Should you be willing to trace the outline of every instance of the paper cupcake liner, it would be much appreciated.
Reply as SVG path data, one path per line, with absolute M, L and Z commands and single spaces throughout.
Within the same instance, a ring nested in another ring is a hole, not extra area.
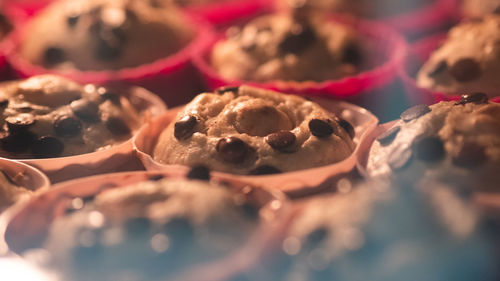
M 459 100 L 462 93 L 458 93 L 455 95 L 445 93 L 424 88 L 417 85 L 416 76 L 416 71 L 428 60 L 432 53 L 446 37 L 446 33 L 442 33 L 421 40 L 411 45 L 405 62 L 401 66 L 399 70 L 399 76 L 400 76 L 406 91 L 408 99 L 412 105 L 421 104 L 426 104 L 430 105 L 442 101 Z M 499 97 L 491 98 L 490 101 L 495 102 L 500 102 L 500 90 L 499 93 Z
M 39 247 L 46 237 L 51 222 L 63 215 L 68 204 L 73 198 L 93 196 L 104 190 L 133 184 L 148 180 L 153 176 L 161 175 L 170 178 L 184 178 L 184 172 L 173 169 L 163 172 L 148 172 L 144 171 L 136 172 L 108 174 L 70 181 L 56 185 L 49 190 L 35 197 L 27 203 L 16 205 L 12 210 L 2 217 L 5 223 L 5 240 L 10 250 L 19 254 L 28 249 L 35 247 Z M 273 247 L 283 229 L 287 223 L 290 209 L 283 194 L 275 191 L 268 191 L 257 187 L 251 190 L 251 198 L 256 200 L 263 206 L 260 211 L 262 222 L 246 244 L 242 245 L 241 249 L 236 249 L 225 258 L 194 266 L 189 268 L 189 272 L 181 274 L 181 278 L 174 280 L 207 280 L 225 280 L 243 270 L 247 269 Z M 226 181 L 233 189 L 242 191 L 248 187 L 248 183 L 237 181 Z
M 43 159 L 19 159 L 19 161 L 30 165 L 39 169 L 49 176 L 51 181 L 55 183 L 76 178 L 104 173 L 144 169 L 133 153 L 132 138 L 125 142 L 100 151 L 84 154 L 72 156 Z M 127 91 L 122 91 L 128 95 L 131 104 L 141 113 L 145 122 L 166 112 L 166 108 L 160 98 L 146 90 L 138 87 L 132 87 Z
M 282 81 L 275 81 L 260 83 L 248 81 L 226 79 L 219 75 L 215 69 L 210 65 L 209 57 L 215 42 L 213 42 L 207 50 L 196 54 L 193 59 L 195 65 L 201 73 L 206 84 L 211 89 L 215 89 L 222 86 L 246 84 L 287 93 L 291 93 L 301 95 L 317 95 L 328 96 L 340 99 L 349 99 L 362 97 L 370 91 L 385 86 L 394 80 L 399 65 L 401 64 L 406 52 L 407 46 L 405 40 L 396 32 L 391 28 L 386 25 L 380 23 L 341 17 L 335 19 L 331 17 L 329 20 L 351 26 L 361 34 L 374 43 L 376 51 L 378 50 L 379 57 L 383 57 L 383 62 L 370 70 L 364 71 L 356 75 L 347 77 L 337 80 L 329 80 L 322 82 L 304 81 L 306 82 Z M 225 37 L 221 34 L 219 40 Z
M 316 168 L 283 173 L 276 175 L 255 176 L 237 175 L 219 172 L 212 172 L 212 177 L 222 180 L 240 180 L 270 189 L 278 189 L 286 192 L 295 194 L 300 193 L 308 193 L 322 187 L 324 182 L 338 175 L 350 172 L 354 167 L 356 163 L 356 156 L 359 151 L 359 144 L 351 156 L 340 162 L 333 164 Z M 142 162 L 146 170 L 155 171 L 167 171 L 170 169 L 176 169 L 188 171 L 189 167 L 178 165 L 168 165 L 160 163 L 154 160 L 152 156 L 152 152 L 161 133 L 176 116 L 180 108 L 170 110 L 165 114 L 144 127 L 139 131 L 134 140 L 134 148 L 139 158 Z M 347 103 L 321 99 L 312 99 L 326 109 L 345 119 L 355 127 L 355 135 L 354 142 L 357 144 L 362 143 L 364 139 L 376 126 L 378 119 L 372 114 L 366 110 L 357 106 Z
M 88 71 L 70 70 L 64 71 L 52 69 L 46 69 L 41 66 L 32 64 L 23 58 L 18 54 L 18 50 L 22 41 L 23 34 L 27 32 L 26 24 L 20 25 L 8 38 L 11 47 L 7 51 L 7 59 L 13 68 L 15 74 L 19 77 L 24 78 L 36 75 L 49 73 L 63 76 L 83 84 L 90 83 L 102 84 L 109 83 L 120 83 L 126 85 L 137 85 L 156 93 L 170 106 L 180 105 L 188 101 L 201 90 L 201 82 L 196 79 L 198 76 L 195 69 L 190 60 L 193 54 L 204 51 L 213 40 L 214 34 L 212 26 L 204 21 L 193 17 L 188 17 L 196 32 L 195 38 L 186 46 L 181 50 L 174 54 L 162 59 L 157 60 L 151 63 L 131 68 L 126 68 L 114 71 Z
M 385 23 L 392 26 L 405 35 L 411 36 L 420 35 L 434 31 L 447 26 L 451 23 L 456 21 L 459 17 L 458 0 L 436 0 L 431 3 L 417 10 L 390 17 L 382 20 Z
M 242 19 L 248 18 L 271 9 L 271 1 L 259 0 L 231 0 L 227 1 L 217 2 L 211 4 L 191 5 L 186 7 L 185 10 L 190 13 L 198 16 L 218 26 L 222 26 L 230 24 Z

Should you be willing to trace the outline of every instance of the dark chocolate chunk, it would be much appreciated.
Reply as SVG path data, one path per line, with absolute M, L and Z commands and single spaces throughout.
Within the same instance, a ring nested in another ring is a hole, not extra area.
M 50 47 L 45 50 L 43 60 L 44 58 L 44 63 L 48 65 L 54 65 L 59 64 L 65 61 L 66 60 L 66 56 L 64 51 L 60 48 L 56 47 Z
M 27 129 L 33 125 L 36 121 L 35 117 L 31 114 L 27 113 L 22 113 L 14 116 L 10 116 L 5 119 L 5 121 L 10 131 L 14 132 L 15 131 L 27 130 Z
M 191 137 L 195 131 L 195 128 L 198 122 L 197 118 L 195 116 L 191 115 L 186 115 L 176 122 L 174 126 L 174 135 L 176 139 L 181 140 L 185 140 Z
M 140 237 L 149 233 L 151 226 L 151 222 L 148 218 L 142 217 L 134 217 L 136 218 L 131 218 L 129 219 L 125 222 L 125 226 L 126 234 L 131 237 Z
M 321 227 L 311 232 L 307 237 L 304 245 L 306 249 L 311 250 L 315 248 L 323 241 L 327 238 L 329 234 L 329 230 L 325 227 Z
M 380 135 L 378 136 L 376 140 L 383 146 L 384 146 L 388 145 L 393 142 L 393 141 L 399 132 L 400 130 L 400 126 L 396 125 L 397 126 L 394 126 Z
M 249 150 L 248 146 L 245 142 L 238 138 L 234 137 L 227 137 L 219 140 L 216 146 L 216 149 L 219 155 L 224 161 L 237 164 L 243 162 Z
M 338 122 L 341 127 L 347 132 L 351 139 L 353 139 L 355 135 L 355 130 L 353 126 L 347 120 L 340 118 L 337 119 L 339 120 Z
M 103 100 L 108 100 L 112 102 L 112 103 L 116 105 L 121 106 L 121 104 L 120 95 L 108 89 L 103 87 L 99 87 L 97 90 L 97 92 Z
M 395 151 L 389 156 L 388 160 L 388 164 L 391 169 L 395 171 L 402 170 L 406 168 L 407 168 L 413 157 L 412 156 L 412 151 L 409 147 L 404 149 L 399 149 Z
M 473 143 L 468 143 L 463 146 L 457 155 L 453 156 L 452 160 L 454 164 L 460 167 L 469 168 L 475 168 L 481 165 L 487 161 L 487 157 L 486 152 L 484 147 Z
M 8 106 L 9 102 L 9 100 L 8 99 L 0 98 L 0 108 L 6 108 Z
M 253 204 L 252 204 L 249 202 L 244 202 L 240 207 L 242 210 L 245 217 L 252 219 L 256 219 L 259 217 L 260 209 L 261 208 L 259 208 Z
M 267 165 L 262 165 L 260 166 L 259 166 L 250 172 L 251 175 L 269 175 L 282 173 L 283 172 L 273 166 Z
M 78 117 L 84 121 L 91 123 L 93 122 L 97 122 L 99 119 L 99 109 L 98 105 L 93 102 L 90 101 L 85 99 L 80 99 L 72 102 L 71 101 L 70 107 L 74 114 Z
M 107 128 L 113 135 L 118 136 L 123 136 L 128 135 L 131 133 L 131 129 L 129 127 L 122 118 L 114 116 L 111 116 L 104 121 Z
M 36 139 L 36 135 L 28 131 L 22 131 L 11 134 L 5 134 L 0 141 L 3 149 L 5 151 L 13 153 L 19 153 L 27 151 L 35 140 Z
M 285 151 L 294 144 L 296 140 L 296 136 L 292 132 L 284 130 L 282 130 L 275 133 L 269 134 L 265 139 L 268 144 L 273 148 L 280 151 Z
M 238 86 L 225 86 L 227 87 L 223 87 L 216 89 L 216 93 L 219 94 L 223 94 L 227 92 L 232 92 L 236 94 L 238 94 L 239 88 Z
M 359 65 L 362 63 L 363 59 L 363 55 L 360 46 L 353 42 L 351 42 L 343 47 L 342 53 L 342 57 L 341 59 L 343 63 L 346 63 L 355 65 Z
M 64 150 L 64 144 L 58 139 L 54 137 L 50 136 L 42 136 L 33 143 L 31 147 L 31 152 L 35 158 L 51 158 L 60 156 Z
M 163 179 L 164 177 L 164 176 L 159 174 L 157 175 L 153 175 L 149 177 L 149 180 L 152 181 L 158 181 Z
M 99 60 L 104 61 L 111 61 L 117 59 L 122 55 L 123 51 L 122 45 L 114 43 L 112 40 L 99 39 L 95 48 L 94 53 L 95 57 Z
M 488 97 L 487 95 L 483 93 L 477 92 L 478 93 L 466 94 L 462 95 L 460 99 L 455 105 L 463 105 L 469 103 L 481 104 L 485 104 L 488 103 Z
M 429 106 L 421 104 L 422 105 L 417 105 L 410 108 L 404 111 L 400 116 L 401 119 L 406 122 L 416 119 L 430 112 L 431 112 L 431 110 Z
M 297 54 L 301 53 L 309 47 L 316 39 L 316 35 L 313 29 L 308 25 L 298 25 L 292 28 L 286 35 L 282 42 L 281 41 L 278 47 L 281 53 L 286 54 L 290 53 Z
M 82 125 L 80 121 L 76 118 L 71 116 L 67 116 L 63 115 L 58 117 L 54 120 L 53 127 L 57 135 L 65 137 L 73 137 L 78 135 L 81 133 Z
M 318 119 L 312 119 L 309 123 L 308 125 L 310 130 L 313 135 L 319 138 L 324 138 L 328 137 L 333 134 L 334 130 L 332 126 L 326 121 Z
M 427 137 L 419 140 L 415 143 L 416 155 L 420 160 L 427 162 L 435 162 L 441 160 L 445 156 L 445 152 L 444 145 L 442 141 L 439 137 Z
M 447 68 L 448 67 L 446 61 L 440 61 L 439 63 L 434 66 L 434 67 L 428 74 L 429 77 L 434 77 L 444 72 Z
M 199 165 L 194 167 L 188 172 L 187 177 L 187 178 L 191 179 L 206 180 L 206 181 L 210 180 L 210 171 L 207 167 L 202 165 Z
M 79 20 L 80 16 L 81 15 L 75 14 L 71 14 L 67 16 L 67 23 L 70 28 L 71 28 L 75 27 Z
M 478 62 L 473 59 L 469 58 L 464 58 L 455 62 L 450 68 L 450 73 L 457 81 L 462 82 L 468 82 L 476 79 L 480 77 L 482 73 L 481 67 Z

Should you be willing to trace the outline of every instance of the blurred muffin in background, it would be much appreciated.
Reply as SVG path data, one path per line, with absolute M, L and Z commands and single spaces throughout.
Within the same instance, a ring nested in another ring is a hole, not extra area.
M 139 128 L 142 120 L 138 112 L 125 97 L 108 88 L 91 85 L 81 85 L 61 77 L 50 75 L 42 75 L 23 80 L 6 82 L 0 85 L 0 110 L 2 117 L 0 124 L 0 156 L 17 159 L 50 158 L 82 154 L 101 150 L 122 143 L 131 138 L 133 132 Z
M 229 29 L 227 33 L 228 37 L 216 43 L 212 50 L 210 57 L 211 65 L 224 79 L 263 82 L 278 80 L 289 81 L 321 81 L 337 79 L 347 76 L 355 75 L 367 66 L 369 58 L 368 52 L 369 44 L 351 27 L 326 20 L 320 15 L 301 8 L 283 11 L 278 13 L 265 15 L 254 19 L 242 27 L 234 27 Z
M 175 164 L 191 166 L 202 164 L 214 170 L 238 174 L 269 174 L 313 168 L 339 162 L 351 155 L 355 147 L 353 140 L 354 128 L 349 122 L 324 109 L 320 105 L 297 96 L 281 94 L 277 92 L 246 86 L 222 88 L 213 93 L 204 93 L 199 95 L 190 103 L 180 110 L 177 116 L 159 136 L 152 154 L 155 160 L 164 164 Z
M 0 168 L 0 213 L 6 209 L 6 208 L 20 200 L 27 197 L 31 195 L 33 191 L 27 188 L 22 186 L 16 182 L 16 179 L 11 178 L 7 173 Z
M 26 34 L 21 41 L 20 55 L 32 63 L 48 68 L 61 69 L 98 70 L 114 70 L 139 66 L 168 56 L 178 51 L 188 44 L 193 38 L 195 33 L 188 21 L 179 11 L 170 5 L 156 5 L 155 1 L 127 0 L 108 1 L 102 0 L 86 0 L 66 1 L 62 0 L 53 3 L 34 17 L 28 24 Z
M 498 73 L 500 73 L 500 58 L 498 54 L 500 51 L 500 46 L 498 42 L 500 39 L 500 15 L 489 15 L 480 19 L 463 22 L 450 30 L 446 39 L 431 55 L 427 62 L 421 68 L 417 76 L 417 82 L 420 87 L 451 94 L 460 94 L 470 92 L 481 92 L 485 93 L 490 97 L 499 96 L 500 82 L 498 78 Z

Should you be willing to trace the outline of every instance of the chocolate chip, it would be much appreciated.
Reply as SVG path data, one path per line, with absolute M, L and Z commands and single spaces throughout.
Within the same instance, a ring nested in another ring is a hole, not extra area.
M 8 106 L 9 102 L 9 100 L 8 99 L 0 98 L 0 108 L 6 108 Z
M 126 221 L 124 225 L 126 232 L 126 234 L 130 237 L 140 237 L 149 233 L 151 226 L 151 222 L 148 218 L 142 217 L 134 217 L 136 218 L 131 218 Z
M 58 139 L 54 137 L 50 136 L 42 136 L 33 143 L 31 148 L 31 152 L 35 158 L 50 158 L 57 157 L 61 155 L 64 149 L 64 144 Z
M 444 145 L 442 141 L 439 137 L 427 137 L 420 140 L 415 143 L 416 155 L 420 160 L 427 162 L 435 162 L 441 160 L 445 154 Z
M 394 171 L 402 170 L 406 168 L 407 168 L 413 157 L 412 156 L 413 154 L 411 149 L 409 148 L 401 148 L 396 150 L 392 153 L 391 154 L 388 159 L 388 164 L 390 168 Z
M 466 94 L 462 95 L 460 99 L 455 105 L 463 105 L 469 103 L 481 104 L 485 104 L 488 103 L 488 97 L 486 94 L 478 92 L 479 93 Z
M 123 136 L 128 135 L 132 132 L 131 131 L 129 127 L 122 118 L 114 116 L 111 116 L 105 120 L 105 124 L 107 128 L 113 135 L 118 136 Z
M 231 92 L 237 94 L 238 94 L 239 88 L 238 86 L 229 86 L 225 87 L 222 87 L 217 89 L 216 92 L 218 94 L 223 94 L 227 92 Z
M 249 149 L 248 145 L 240 139 L 235 137 L 227 137 L 219 140 L 216 146 L 216 149 L 220 156 L 224 161 L 237 164 L 244 161 Z
M 99 109 L 98 105 L 93 102 L 90 101 L 85 99 L 81 99 L 71 102 L 70 107 L 74 114 L 78 117 L 84 121 L 91 123 L 95 122 L 99 120 Z
M 316 248 L 319 244 L 327 238 L 329 234 L 329 230 L 325 227 L 321 227 L 311 232 L 307 237 L 304 246 L 308 249 L 312 249 Z
M 197 118 L 195 116 L 191 115 L 186 115 L 176 122 L 174 126 L 174 135 L 176 139 L 181 140 L 185 140 L 191 137 L 195 131 L 195 128 L 198 122 Z
M 28 131 L 22 132 L 22 131 L 17 133 L 11 134 L 5 134 L 0 141 L 3 149 L 5 151 L 13 153 L 19 153 L 27 151 L 35 140 L 36 139 L 36 135 Z
M 282 130 L 275 133 L 270 134 L 266 136 L 265 141 L 273 148 L 280 151 L 285 151 L 296 142 L 296 135 L 289 131 Z
M 78 21 L 80 17 L 78 14 L 72 14 L 67 16 L 67 23 L 70 28 L 71 28 L 75 27 L 78 22 Z
M 422 105 L 417 105 L 410 108 L 403 112 L 400 116 L 401 119 L 406 122 L 416 119 L 432 111 L 431 110 L 427 105 L 420 104 Z
M 243 212 L 244 216 L 251 219 L 258 219 L 260 214 L 260 208 L 259 208 L 253 204 L 252 204 L 249 202 L 244 202 L 240 207 Z
M 44 58 L 44 63 L 48 65 L 54 65 L 59 64 L 65 61 L 66 60 L 66 56 L 64 51 L 60 48 L 56 47 L 50 47 L 45 50 L 43 60 Z
M 487 157 L 486 152 L 484 147 L 473 143 L 468 143 L 463 146 L 457 155 L 454 156 L 452 160 L 454 164 L 460 167 L 469 168 L 474 168 L 479 166 L 487 161 Z
M 339 125 L 347 132 L 351 139 L 353 139 L 355 135 L 355 130 L 353 126 L 346 120 L 341 118 L 338 118 Z
M 378 136 L 376 140 L 383 146 L 386 146 L 393 142 L 393 141 L 399 132 L 400 130 L 400 126 L 394 126 L 380 135 Z
M 187 178 L 191 179 L 206 180 L 206 181 L 210 180 L 210 170 L 205 166 L 204 166 L 201 165 L 193 167 L 189 172 L 188 171 Z
M 476 79 L 481 76 L 481 68 L 478 62 L 473 59 L 469 58 L 465 58 L 457 61 L 450 67 L 450 73 L 457 81 L 462 82 L 468 82 Z
M 157 174 L 159 175 L 153 175 L 149 177 L 149 180 L 152 181 L 158 181 L 163 179 L 164 177 L 165 176 L 161 175 Z
M 446 61 L 440 61 L 439 63 L 434 66 L 434 67 L 428 74 L 429 77 L 434 77 L 440 74 L 446 70 L 448 66 L 447 65 Z
M 267 165 L 262 165 L 260 166 L 259 166 L 250 172 L 251 175 L 269 175 L 282 173 L 283 172 L 273 166 Z
M 99 39 L 96 47 L 94 51 L 94 54 L 97 59 L 103 61 L 111 61 L 117 59 L 122 55 L 123 51 L 122 47 L 119 45 L 114 44 L 108 40 Z
M 103 100 L 108 100 L 112 102 L 112 103 L 116 105 L 121 106 L 121 100 L 120 95 L 108 89 L 103 87 L 99 87 L 97 90 L 97 92 Z
M 10 116 L 5 119 L 5 121 L 10 131 L 17 131 L 26 130 L 33 125 L 36 121 L 35 117 L 31 114 L 27 113 L 22 113 L 14 116 Z
M 287 54 L 289 53 L 298 54 L 302 52 L 308 48 L 316 39 L 316 35 L 312 28 L 308 25 L 297 25 L 290 30 L 286 35 L 282 42 L 281 41 L 278 47 L 281 53 Z
M 359 45 L 353 42 L 351 42 L 344 46 L 342 52 L 342 57 L 341 59 L 343 63 L 347 63 L 350 64 L 357 65 L 361 64 L 363 60 L 363 57 L 361 49 Z
M 53 127 L 56 134 L 63 137 L 73 137 L 78 135 L 81 133 L 82 125 L 80 121 L 78 119 L 71 116 L 67 116 L 63 115 L 58 117 L 54 120 Z
M 324 138 L 328 137 L 333 134 L 334 130 L 332 126 L 327 122 L 323 120 L 317 119 L 311 119 L 308 125 L 310 130 L 313 135 L 319 138 Z

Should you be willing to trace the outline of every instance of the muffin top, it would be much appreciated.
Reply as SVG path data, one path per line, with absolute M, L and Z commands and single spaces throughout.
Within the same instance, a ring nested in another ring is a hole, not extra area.
M 457 102 L 443 102 L 430 106 L 421 105 L 410 108 L 401 115 L 402 120 L 397 121 L 395 125 L 380 136 L 374 143 L 370 151 L 368 162 L 368 172 L 374 176 L 393 175 L 407 179 L 408 182 L 433 179 L 437 181 L 467 188 L 486 189 L 498 189 L 498 182 L 497 175 L 500 162 L 500 103 L 488 103 L 486 94 L 463 95 L 461 100 Z
M 202 93 L 190 103 L 180 110 L 176 118 L 160 135 L 153 153 L 154 160 L 167 164 L 178 164 L 192 166 L 202 164 L 214 170 L 239 174 L 269 174 L 317 167 L 338 162 L 348 157 L 353 151 L 355 146 L 353 142 L 354 130 L 351 124 L 324 109 L 315 103 L 293 95 L 285 95 L 272 91 L 246 86 L 231 88 L 222 88 L 213 93 Z
M 117 0 L 113 1 L 99 0 L 61 0 L 52 4 L 39 14 L 29 23 L 20 48 L 20 55 L 32 63 L 48 68 L 90 70 L 114 70 L 146 64 L 168 56 L 178 51 L 189 43 L 194 35 L 191 25 L 183 15 L 170 5 L 156 5 L 154 1 L 130 0 Z
M 8 207 L 24 197 L 29 196 L 32 192 L 31 190 L 18 184 L 16 180 L 16 177 L 12 178 L 4 171 L 0 169 L 0 213 Z M 23 175 L 19 174 L 18 177 L 23 177 Z
M 463 22 L 450 30 L 447 38 L 438 49 L 433 52 L 428 60 L 422 67 L 417 76 L 417 81 L 419 86 L 437 91 L 453 94 L 458 94 L 466 92 L 485 92 L 489 97 L 497 96 L 499 92 L 500 82 L 496 76 L 500 71 L 500 55 L 500 46 L 498 42 L 500 39 L 500 16 L 496 15 L 491 15 L 477 20 Z
M 228 256 L 244 245 L 256 231 L 261 222 L 260 211 L 261 205 L 252 195 L 252 187 L 240 189 L 207 181 L 153 177 L 150 181 L 104 191 L 91 198 L 76 198 L 71 200 L 65 215 L 55 218 L 43 247 L 52 255 L 51 266 L 60 271 L 70 280 L 122 280 L 125 276 L 134 278 L 129 280 L 166 280 L 204 263 Z
M 500 0 L 462 0 L 462 13 L 468 18 L 480 18 L 486 15 L 493 13 L 498 14 L 500 11 Z
M 262 16 L 251 21 L 242 28 L 234 27 L 227 30 L 228 38 L 220 41 L 213 47 L 211 55 L 211 64 L 220 75 L 227 79 L 236 79 L 261 82 L 277 80 L 294 81 L 322 81 L 339 78 L 356 74 L 366 62 L 365 57 L 366 53 L 362 47 L 365 43 L 351 27 L 325 20 L 320 16 L 303 15 L 299 10 L 297 13 L 285 12 Z
M 61 77 L 50 75 L 42 75 L 23 80 L 3 83 L 0 87 L 0 110 L 2 117 L 0 124 L 0 156 L 8 158 L 20 159 L 35 158 L 49 158 L 82 154 L 104 149 L 114 145 L 122 143 L 132 136 L 132 132 L 140 127 L 140 118 L 136 110 L 125 97 L 119 95 L 108 88 L 91 85 L 83 86 Z

